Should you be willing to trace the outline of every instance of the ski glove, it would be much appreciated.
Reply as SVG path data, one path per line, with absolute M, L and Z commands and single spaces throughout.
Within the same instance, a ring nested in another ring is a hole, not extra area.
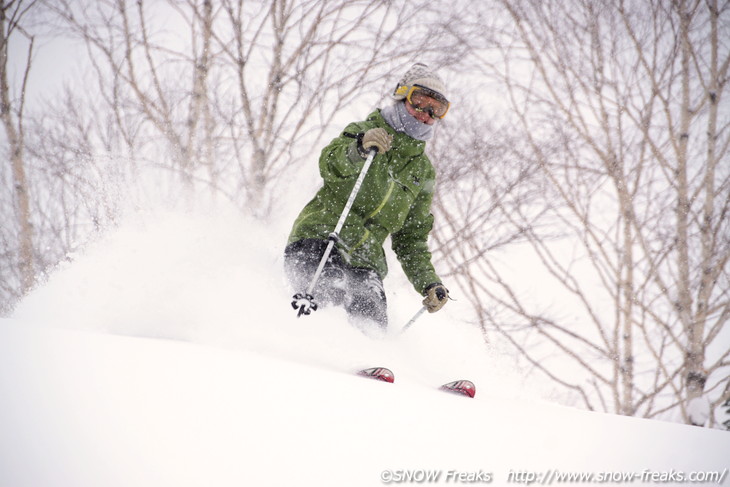
M 425 288 L 424 292 L 425 298 L 422 303 L 428 309 L 429 313 L 433 313 L 441 309 L 445 305 L 449 298 L 448 291 L 441 283 L 432 283 Z
M 374 148 L 377 149 L 378 153 L 382 154 L 388 151 L 391 147 L 393 136 L 388 133 L 384 128 L 377 127 L 367 130 L 363 135 L 360 144 L 361 148 L 360 155 L 367 158 L 367 154 Z

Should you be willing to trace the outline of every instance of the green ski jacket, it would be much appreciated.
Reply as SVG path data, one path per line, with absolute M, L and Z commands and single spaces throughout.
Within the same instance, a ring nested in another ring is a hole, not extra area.
M 390 234 L 393 249 L 407 277 L 418 293 L 422 293 L 427 285 L 440 281 L 431 262 L 431 254 L 426 243 L 433 224 L 433 218 L 430 209 L 435 183 L 435 170 L 424 152 L 425 142 L 394 131 L 376 109 L 365 121 L 352 123 L 322 151 L 319 162 L 320 173 L 324 181 L 323 186 L 301 212 L 295 221 L 287 242 L 291 243 L 304 239 L 327 239 L 334 229 L 364 163 L 357 150 L 357 136 L 372 128 L 383 127 L 393 136 L 392 148 L 385 153 L 376 155 L 372 163 L 341 231 L 336 248 L 351 266 L 372 269 L 383 279 L 388 271 L 383 245 Z

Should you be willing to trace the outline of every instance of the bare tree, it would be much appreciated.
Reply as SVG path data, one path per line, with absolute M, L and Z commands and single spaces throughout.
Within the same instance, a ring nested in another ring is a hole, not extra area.
M 434 201 L 434 212 L 438 215 L 433 233 L 433 251 L 435 260 L 443 270 L 443 278 L 458 281 L 459 287 L 452 290 L 454 297 L 465 294 L 472 304 L 477 318 L 489 313 L 490 302 L 483 300 L 483 279 L 476 278 L 482 265 L 489 262 L 486 256 L 528 241 L 523 226 L 513 225 L 509 215 L 515 212 L 525 212 L 528 207 L 535 208 L 541 197 L 542 183 L 527 159 L 514 157 L 509 149 L 519 143 L 509 126 L 501 126 L 491 121 L 482 106 L 469 106 L 469 93 L 477 92 L 469 90 L 454 102 L 454 110 L 439 128 L 439 133 L 429 150 L 436 164 L 439 176 Z M 538 208 L 530 215 L 529 227 L 542 226 L 546 208 Z M 485 342 L 490 343 L 489 333 L 483 328 Z M 540 233 L 546 236 L 548 229 Z
M 83 5 L 67 1 L 48 3 L 75 35 L 85 40 L 105 100 L 121 122 L 132 113 L 143 123 L 130 146 L 136 159 L 162 165 L 182 175 L 186 182 L 201 181 L 262 217 L 268 214 L 275 184 L 288 175 L 294 165 L 308 158 L 335 117 L 369 87 L 378 86 L 391 69 L 402 69 L 402 63 L 415 56 L 426 56 L 444 45 L 444 38 L 429 40 L 423 16 L 416 19 L 388 1 L 364 0 L 353 2 L 309 0 L 298 2 L 272 0 L 267 2 L 172 0 L 154 3 L 107 0 Z M 409 29 L 419 34 L 406 43 L 399 34 Z M 176 28 L 166 30 L 160 19 L 166 16 Z
M 99 148 L 114 145 L 105 134 L 116 140 L 116 130 L 110 130 L 101 113 L 93 109 L 97 102 L 91 95 L 82 100 L 71 90 L 59 97 L 49 97 L 50 101 L 38 97 L 38 90 L 28 91 L 31 72 L 38 43 L 42 46 L 46 28 L 46 18 L 40 2 L 21 1 L 4 3 L 2 24 L 3 40 L 0 80 L 3 126 L 7 137 L 3 141 L 9 164 L 0 168 L 3 186 L 9 190 L 0 192 L 3 208 L 14 209 L 3 214 L 4 219 L 0 228 L 2 255 L 0 262 L 0 310 L 6 312 L 32 286 L 38 283 L 49 269 L 77 250 L 89 237 L 102 229 L 115 215 L 118 198 L 108 185 L 116 176 L 116 166 L 99 154 Z M 28 93 L 34 93 L 38 98 L 31 98 Z M 7 54 L 10 43 L 12 55 Z
M 29 190 L 24 159 L 24 147 L 25 131 L 24 124 L 25 90 L 32 65 L 34 38 L 22 25 L 28 14 L 35 6 L 36 1 L 19 1 L 4 1 L 0 7 L 0 116 L 7 140 L 8 159 L 11 167 L 10 188 L 13 195 L 12 204 L 14 219 L 5 223 L 11 228 L 17 229 L 17 236 L 3 233 L 4 253 L 11 262 L 17 262 L 18 278 L 20 285 L 16 296 L 29 290 L 35 282 L 34 247 L 34 239 Z M 22 44 L 18 37 L 25 39 L 27 43 L 24 71 L 18 74 L 22 77 L 17 85 L 13 86 L 10 78 L 9 49 L 11 39 Z M 7 245 L 17 239 L 17 253 L 8 249 Z M 10 277 L 12 269 L 3 269 L 4 280 Z
M 282 197 L 278 183 L 287 182 L 305 161 L 313 167 L 325 135 L 343 121 L 335 119 L 355 104 L 361 117 L 391 90 L 394 77 L 416 58 L 442 66 L 458 60 L 463 50 L 454 34 L 439 27 L 436 20 L 444 16 L 426 0 L 386 2 L 377 0 L 292 2 L 280 0 L 258 2 L 193 0 L 137 1 L 121 0 L 39 1 L 48 34 L 81 41 L 75 59 L 90 69 L 79 78 L 66 80 L 64 91 L 46 99 L 31 100 L 37 109 L 24 125 L 25 137 L 11 139 L 26 158 L 25 173 L 9 179 L 27 182 L 14 186 L 35 218 L 20 218 L 43 252 L 36 255 L 36 275 L 76 250 L 89 237 L 113 221 L 122 201 L 135 202 L 146 192 L 174 198 L 195 198 L 204 194 L 227 198 L 263 219 Z M 19 286 L 3 278 L 2 300 L 4 304 L 17 297 Z M 9 233 L 1 233 L 5 254 L 12 255 L 19 247 Z M 8 264 L 7 273 L 18 272 L 18 266 Z M 189 190 L 181 195 L 177 181 Z M 26 1 L 7 5 L 30 5 Z
M 504 215 L 525 234 L 548 276 L 565 290 L 565 304 L 583 309 L 579 322 L 564 312 L 545 310 L 518 293 L 519 283 L 487 258 L 470 267 L 467 282 L 475 288 L 474 305 L 482 309 L 481 325 L 504 336 L 535 367 L 582 399 L 586 407 L 654 418 L 678 409 L 686 422 L 704 423 L 689 407 L 698 397 L 705 396 L 712 409 L 727 399 L 721 389 L 727 380 L 730 363 L 728 346 L 708 357 L 729 319 L 728 282 L 730 183 L 728 117 L 719 104 L 727 82 L 730 53 L 722 35 L 727 29 L 728 5 L 719 6 L 717 2 L 586 2 L 499 2 L 510 19 L 497 34 L 501 57 L 477 58 L 484 73 L 502 84 L 521 132 L 522 144 L 513 145 L 512 156 L 532 162 L 546 182 L 543 223 L 551 223 L 559 231 L 547 234 L 535 225 L 535 208 L 506 208 Z M 572 237 L 570 246 L 552 238 L 556 232 Z M 572 371 L 559 367 L 566 359 L 574 365 Z M 559 360 L 552 360 L 550 350 L 559 350 Z M 485 300 L 496 304 L 488 311 L 483 309 Z

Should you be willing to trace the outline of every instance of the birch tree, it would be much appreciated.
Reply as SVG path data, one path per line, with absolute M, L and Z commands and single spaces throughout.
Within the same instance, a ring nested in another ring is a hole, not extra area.
M 25 129 L 24 125 L 25 107 L 25 88 L 32 68 L 34 37 L 23 26 L 29 14 L 35 7 L 36 1 L 3 1 L 0 7 L 0 117 L 7 143 L 6 148 L 6 159 L 9 163 L 10 169 L 9 180 L 3 181 L 3 185 L 9 188 L 8 194 L 13 195 L 6 208 L 12 208 L 3 218 L 4 231 L 0 232 L 3 245 L 3 262 L 7 264 L 1 269 L 4 293 L 20 295 L 29 290 L 35 282 L 34 234 L 31 213 L 31 206 L 24 152 Z M 18 61 L 17 66 L 24 66 L 17 72 L 11 72 L 9 48 L 11 41 L 20 46 L 17 55 L 25 54 L 24 59 Z M 12 287 L 15 282 L 20 283 L 18 288 Z
M 487 39 L 498 55 L 474 57 L 483 73 L 503 86 L 520 142 L 512 147 L 512 156 L 530 163 L 545 181 L 540 225 L 534 225 L 538 209 L 527 207 L 500 208 L 513 227 L 522 230 L 542 268 L 534 274 L 544 275 L 564 291 L 562 301 L 551 306 L 537 303 L 540 297 L 520 294 L 520 283 L 499 264 L 495 254 L 473 262 L 462 275 L 486 335 L 496 333 L 518 350 L 523 358 L 588 408 L 649 417 L 668 417 L 676 413 L 688 423 L 714 425 L 714 419 L 705 415 L 727 400 L 726 385 L 730 369 L 730 349 L 727 345 L 730 285 L 728 278 L 730 186 L 728 111 L 726 102 L 730 47 L 727 43 L 729 4 L 715 1 L 639 2 L 612 1 L 516 2 L 498 2 L 509 19 Z
M 177 173 L 189 184 L 200 181 L 264 218 L 268 214 L 276 184 L 289 176 L 293 167 L 311 157 L 336 115 L 370 88 L 381 94 L 385 77 L 410 59 L 447 48 L 444 39 L 429 39 L 424 15 L 417 18 L 392 3 L 369 0 L 350 2 L 320 0 L 248 2 L 237 0 L 170 0 L 163 2 L 107 0 L 84 3 L 65 1 L 48 3 L 60 16 L 73 35 L 85 41 L 104 97 L 111 110 L 116 114 L 135 159 L 161 165 Z M 134 135 L 120 123 L 131 116 L 141 121 Z
M 463 50 L 455 36 L 435 21 L 449 16 L 426 1 L 395 1 L 270 0 L 257 2 L 193 0 L 38 0 L 50 37 L 61 36 L 76 42 L 72 62 L 78 66 L 76 77 L 64 80 L 64 91 L 33 101 L 37 109 L 28 119 L 25 136 L 17 145 L 29 160 L 26 169 L 27 184 L 11 186 L 32 189 L 27 205 L 37 218 L 26 227 L 36 239 L 36 248 L 44 248 L 42 265 L 35 266 L 35 276 L 77 250 L 92 235 L 114 222 L 120 207 L 138 205 L 148 197 L 189 201 L 202 197 L 225 198 L 259 218 L 267 218 L 305 163 L 316 173 L 316 159 L 326 136 L 341 127 L 343 111 L 348 118 L 364 115 L 387 97 L 398 75 L 416 59 L 443 66 L 462 58 Z M 1 306 L 6 308 L 19 293 L 20 286 L 2 278 Z M 2 232 L 4 251 L 10 256 L 19 248 L 11 234 Z M 17 264 L 8 264 L 6 272 L 19 274 Z

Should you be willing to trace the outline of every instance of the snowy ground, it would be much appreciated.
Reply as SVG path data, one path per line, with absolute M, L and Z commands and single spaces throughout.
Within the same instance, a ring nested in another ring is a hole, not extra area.
M 385 483 L 458 484 L 558 483 L 562 474 L 593 475 L 592 481 L 571 482 L 572 486 L 596 483 L 643 485 L 690 485 L 689 474 L 703 481 L 692 485 L 730 485 L 730 433 L 584 411 L 552 405 L 539 397 L 539 391 L 523 389 L 522 377 L 498 353 L 486 354 L 478 333 L 459 320 L 459 304 L 451 302 L 442 312 L 422 317 L 407 333 L 373 341 L 347 325 L 343 311 L 328 308 L 298 320 L 288 304 L 290 293 L 283 284 L 280 255 L 286 228 L 260 227 L 233 213 L 219 212 L 214 216 L 174 212 L 135 218 L 63 265 L 21 303 L 10 319 L 0 320 L 0 486 L 377 486 Z M 419 300 L 399 275 L 396 263 L 387 282 L 394 331 L 418 310 Z M 436 391 L 436 385 L 464 376 L 477 382 L 477 397 L 473 400 Z M 396 372 L 396 382 L 390 385 L 356 377 L 351 371 L 374 365 L 387 365 Z

